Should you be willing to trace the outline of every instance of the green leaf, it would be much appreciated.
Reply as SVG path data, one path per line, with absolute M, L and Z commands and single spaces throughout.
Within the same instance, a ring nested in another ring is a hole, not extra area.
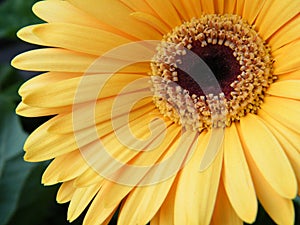
M 56 203 L 55 198 L 58 186 L 45 187 L 40 183 L 42 173 L 45 169 L 48 163 L 40 163 L 38 164 L 34 164 L 35 166 L 28 177 L 24 186 L 22 190 L 20 198 L 18 202 L 18 207 L 14 215 L 9 222 L 8 225 L 24 224 L 37 225 L 43 224 L 44 225 L 49 224 L 45 221 L 53 220 L 52 217 L 58 217 L 64 221 L 66 220 L 66 214 L 60 215 L 58 211 L 59 205 Z M 57 224 L 56 222 L 51 224 Z
M 5 96 L 0 95 L 0 111 L 2 115 L 1 114 L 0 121 L 0 179 L 2 174 L 6 157 L 5 158 L 6 149 L 6 145 L 7 145 L 6 141 L 10 135 L 9 131 L 9 124 L 7 127 L 7 115 L 10 114 L 10 110 L 12 107 L 12 106 L 10 102 L 6 100 Z
M 270 217 L 261 205 L 259 203 L 259 208 L 256 221 L 251 225 L 276 225 L 276 224 Z M 299 225 L 300 223 L 300 198 L 299 196 L 294 200 L 295 216 L 295 225 Z M 247 225 L 249 224 L 245 223 L 243 224 Z
M 300 196 L 296 196 L 298 197 L 294 200 L 295 212 L 295 224 L 298 224 L 296 225 L 300 224 Z M 299 186 L 298 188 L 300 188 Z
M 1 114 L 0 119 L 0 194 L 0 225 L 5 225 L 9 220 L 15 211 L 17 207 L 17 202 L 19 198 L 21 190 L 28 175 L 32 167 L 32 165 L 23 161 L 23 153 L 22 148 L 24 141 L 27 136 L 25 132 L 22 129 L 19 119 L 16 115 L 14 111 L 15 105 L 7 95 L 0 94 L 0 110 Z
M 6 161 L 4 167 L 2 176 L 0 180 L 0 225 L 6 225 L 9 220 L 14 213 L 17 207 L 18 200 L 20 196 L 21 191 L 29 174 L 31 170 L 33 165 L 29 163 L 24 162 L 21 154 L 20 154 Z
M 6 95 L 7 98 L 13 100 L 11 101 L 19 100 L 20 98 L 17 91 L 20 86 L 24 81 L 24 80 L 17 71 L 17 70 L 8 64 L 0 64 L 0 91 L 2 95 Z
M 20 28 L 30 24 L 39 23 L 40 23 L 40 21 L 33 13 L 31 9 L 33 4 L 38 1 L 36 0 L 7 0 L 1 4 L 0 7 L 0 14 L 2 19 L 0 21 L 0 39 L 4 39 L 5 38 L 7 39 L 16 38 L 16 33 Z
M 12 76 L 11 72 L 12 70 L 11 66 L 7 65 L 0 65 L 0 90 L 3 89 L 4 89 L 4 87 L 7 82 L 7 80 L 11 79 Z
M 27 135 L 23 130 L 18 116 L 15 113 L 15 105 L 8 99 L 6 95 L 0 95 L 0 109 L 1 113 L 0 122 L 0 157 L 3 153 L 3 156 L 0 160 L 4 161 L 14 157 L 15 156 L 20 153 L 23 153 L 23 145 Z M 0 179 L 1 177 L 1 169 L 0 171 Z
M 21 197 L 20 197 L 17 210 L 7 225 L 17 225 L 21 224 L 25 225 L 55 225 L 71 225 L 66 219 L 67 215 L 67 204 L 62 205 L 58 204 L 55 200 L 59 185 L 44 187 L 40 182 L 42 174 L 48 164 L 49 163 L 40 163 L 34 167 L 25 184 L 22 191 Z M 73 225 L 81 225 L 83 221 L 83 216 L 82 216 L 71 224 Z
M 22 151 L 22 146 L 27 135 L 23 131 L 19 119 L 15 114 L 15 102 L 21 100 L 17 93 L 17 90 L 20 85 L 21 79 L 14 72 L 10 66 L 0 66 L 0 121 L 0 179 L 5 162 L 5 160 L 9 158 Z

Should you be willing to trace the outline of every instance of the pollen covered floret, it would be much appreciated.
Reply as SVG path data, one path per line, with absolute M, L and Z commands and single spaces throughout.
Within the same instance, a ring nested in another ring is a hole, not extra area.
M 194 130 L 200 130 L 213 127 L 228 126 L 234 121 L 237 121 L 248 113 L 256 113 L 263 101 L 266 90 L 276 78 L 272 73 L 272 67 L 273 61 L 270 53 L 270 49 L 253 28 L 247 22 L 236 15 L 227 15 L 207 14 L 199 18 L 195 18 L 175 28 L 169 34 L 165 35 L 161 43 L 157 48 L 157 52 L 151 64 L 151 74 L 153 77 L 154 102 L 162 114 L 170 118 L 180 124 L 186 124 Z M 231 90 L 229 94 L 225 95 L 221 91 L 219 94 L 213 93 L 206 93 L 202 95 L 189 94 L 189 90 L 183 89 L 179 87 L 175 87 L 179 80 L 178 73 L 178 68 L 182 67 L 183 59 L 188 51 L 194 51 L 195 48 L 205 48 L 210 45 L 217 45 L 231 49 L 240 69 L 239 73 L 230 85 Z

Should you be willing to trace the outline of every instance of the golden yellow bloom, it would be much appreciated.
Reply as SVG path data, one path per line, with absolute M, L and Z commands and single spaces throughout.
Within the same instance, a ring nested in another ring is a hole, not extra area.
M 47 47 L 21 54 L 13 60 L 12 65 L 19 69 L 46 72 L 25 83 L 19 90 L 22 100 L 17 109 L 18 114 L 29 117 L 54 116 L 30 135 L 25 144 L 25 160 L 34 162 L 53 159 L 43 176 L 42 181 L 45 185 L 62 183 L 56 198 L 59 203 L 69 202 L 68 220 L 73 221 L 90 205 L 84 220 L 85 225 L 107 224 L 119 207 L 118 223 L 122 225 L 145 224 L 151 221 L 151 225 L 187 224 L 191 225 L 222 224 L 235 225 L 254 222 L 257 214 L 257 198 L 276 224 L 292 225 L 294 221 L 294 210 L 292 200 L 299 194 L 300 174 L 300 57 L 300 0 L 84 0 L 46 0 L 34 4 L 33 12 L 47 23 L 25 27 L 17 35 L 27 42 Z

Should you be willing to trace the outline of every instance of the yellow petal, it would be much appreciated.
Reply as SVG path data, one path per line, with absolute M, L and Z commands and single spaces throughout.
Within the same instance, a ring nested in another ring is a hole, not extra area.
M 299 13 L 300 7 L 299 1 L 291 0 L 281 1 L 283 0 L 267 0 L 258 16 L 256 21 L 255 22 L 256 26 L 257 26 L 259 34 L 261 35 L 264 40 L 266 40 L 286 23 L 295 16 Z
M 38 128 L 31 134 L 30 134 L 25 143 L 24 148 L 26 152 L 25 157 L 24 155 L 25 160 L 34 162 L 38 161 L 42 161 L 57 157 L 57 156 L 62 155 L 77 149 L 76 141 L 73 134 L 63 135 L 58 135 L 47 132 L 49 125 L 56 119 L 55 117 L 45 123 Z M 89 143 L 91 140 L 85 140 Z
M 157 15 L 153 9 L 148 5 L 146 1 L 127 0 L 120 0 L 123 4 L 127 6 L 135 12 L 141 12 L 155 16 L 157 16 Z
M 263 111 L 267 112 L 270 116 L 274 118 L 281 123 L 295 132 L 299 134 L 300 132 L 300 122 L 299 118 L 300 112 L 300 102 L 296 100 L 293 100 L 284 98 L 269 96 L 264 99 L 264 103 L 261 107 Z
M 142 225 L 147 224 L 150 220 L 155 214 L 158 210 L 163 202 L 174 180 L 174 176 L 166 181 L 155 184 L 149 186 L 141 187 L 137 187 L 129 194 L 124 203 L 121 209 L 118 222 L 121 224 L 136 224 Z
M 226 225 L 243 225 L 243 222 L 238 216 L 235 212 L 231 205 L 224 189 L 224 187 L 222 183 L 220 183 L 220 187 L 219 188 L 214 211 L 211 223 L 211 225 L 221 225 L 219 224 Z
M 201 16 L 202 14 L 202 12 L 201 1 L 197 0 L 186 0 L 188 1 L 184 1 L 184 5 L 183 8 L 187 9 L 184 11 L 187 11 L 189 16 L 189 20 L 194 17 L 196 17 L 196 18 Z M 179 11 L 181 11 L 180 9 Z
M 73 180 L 65 182 L 64 182 L 60 187 L 57 193 L 57 195 L 56 199 L 58 203 L 65 203 L 70 201 L 76 189 L 73 185 Z
M 119 205 L 115 205 L 112 207 L 106 207 L 103 205 L 102 198 L 103 197 L 100 193 L 102 189 L 100 189 L 100 190 L 92 202 L 91 206 L 89 208 L 83 221 L 83 225 L 107 224 L 107 222 L 112 215 L 116 210 L 118 206 Z
M 153 123 L 158 124 L 164 120 L 158 119 L 158 116 L 152 113 L 158 111 L 150 101 L 150 97 L 140 100 L 134 107 L 133 103 L 135 100 L 131 94 L 120 98 L 115 98 L 110 102 L 106 101 L 96 105 L 96 115 L 92 113 L 82 113 L 87 117 L 80 119 L 82 110 L 80 106 L 79 111 L 74 114 L 74 118 L 76 118 L 76 123 L 73 123 L 74 130 L 80 130 L 84 127 L 88 128 L 97 125 L 97 128 L 99 137 L 105 136 L 102 134 L 112 129 L 112 126 L 117 135 L 133 136 L 128 131 L 128 124 L 130 123 L 130 128 L 133 132 L 140 133 L 143 137 L 146 128 L 148 134 L 149 129 L 148 128 L 151 120 L 154 120 Z M 141 92 L 137 92 L 132 94 L 136 96 L 136 97 L 140 97 Z M 115 105 L 114 104 L 117 100 L 121 100 L 122 101 Z M 133 130 L 135 127 L 141 131 Z M 107 102 L 113 105 L 106 105 Z M 131 140 L 124 137 L 127 141 Z M 92 108 L 85 111 L 91 111 Z M 104 109 L 112 109 L 108 111 Z M 111 111 L 111 114 L 106 113 Z M 166 123 L 170 123 L 167 120 Z
M 224 12 L 226 13 L 233 14 L 236 4 L 236 0 L 231 0 L 233 1 L 228 1 L 224 2 Z
M 81 188 L 82 187 L 86 187 L 95 185 L 96 183 L 100 183 L 99 184 L 104 182 L 104 178 L 100 176 L 100 174 L 94 170 L 94 169 L 90 167 L 83 173 L 77 177 L 74 181 L 74 186 Z
M 300 15 L 299 15 L 295 17 L 283 26 L 275 33 L 271 36 L 268 42 L 271 47 L 273 51 L 278 49 L 285 45 L 290 43 L 300 38 L 299 32 L 300 28 Z
M 237 0 L 236 2 L 236 6 L 235 13 L 238 15 L 243 16 L 243 12 L 244 8 L 245 0 Z
M 185 20 L 189 20 L 189 17 L 187 12 L 184 7 L 185 3 L 180 0 L 170 0 L 170 1 L 175 9 L 176 9 L 178 15 L 181 19 Z M 134 1 L 136 0 L 132 0 L 130 1 Z M 142 10 L 137 10 L 140 11 Z M 122 0 L 124 1 L 126 0 Z
M 155 145 L 161 143 L 162 136 L 161 134 L 171 125 L 166 122 L 166 126 L 160 124 L 156 126 L 154 125 L 150 132 L 147 125 L 143 120 L 147 121 L 149 119 L 144 117 L 133 122 L 136 124 L 129 124 L 133 132 L 132 134 L 123 136 L 125 134 L 119 133 L 117 129 L 114 133 L 110 134 L 102 138 L 100 143 L 96 141 L 89 145 L 81 147 L 81 151 L 84 154 L 85 158 L 94 169 L 99 172 L 101 176 L 109 177 L 109 179 L 119 183 L 126 184 L 135 185 L 141 182 L 142 179 L 146 179 L 145 176 L 149 171 L 149 167 L 141 167 L 139 170 L 135 169 L 140 165 L 135 165 L 131 166 L 131 160 L 135 159 L 140 154 L 147 154 L 142 151 L 151 151 Z M 135 177 L 132 177 L 132 173 L 135 173 Z M 149 176 L 151 180 L 153 177 Z M 151 119 L 151 115 L 148 117 Z
M 299 168 L 300 162 L 300 155 L 296 148 L 281 134 L 277 127 L 272 124 L 265 122 L 268 127 L 277 139 L 281 145 L 285 152 L 292 166 L 297 179 L 298 185 L 298 192 L 299 194 L 300 180 L 300 166 Z
M 215 13 L 222 14 L 224 13 L 224 5 L 226 4 L 224 0 L 214 0 L 214 3 Z
M 20 39 L 29 43 L 38 45 L 47 46 L 47 43 L 43 41 L 32 32 L 32 31 L 36 26 L 40 26 L 38 25 L 32 25 L 23 28 L 17 32 L 17 35 Z
M 111 26 L 101 22 L 92 16 L 76 7 L 66 1 L 56 0 L 52 0 L 50 1 L 40 1 L 36 3 L 33 7 L 33 12 L 39 17 L 43 20 L 52 23 L 57 23 L 55 22 L 64 23 L 82 25 L 82 26 L 96 28 L 120 35 L 121 35 L 132 40 L 137 40 L 130 35 L 123 32 Z
M 149 5 L 166 24 L 171 28 L 173 28 L 179 25 L 181 25 L 182 22 L 176 10 L 169 0 L 161 1 L 149 0 L 145 0 Z
M 295 70 L 295 71 L 287 73 L 281 74 L 278 75 L 278 81 L 289 80 L 300 80 L 300 70 Z
M 243 14 L 243 18 L 245 18 L 249 24 L 253 24 L 257 16 L 262 8 L 265 1 L 257 0 L 253 0 L 251 1 L 247 0 L 245 1 L 244 2 L 243 11 L 242 16 Z
M 295 41 L 291 43 L 287 45 L 286 45 L 274 52 L 274 61 L 275 59 L 274 66 L 274 73 L 278 75 L 280 75 L 284 73 L 299 71 L 300 67 L 300 63 L 298 55 L 298 51 L 300 48 L 300 42 L 296 41 Z
M 147 74 L 150 68 L 149 63 L 135 63 L 131 65 L 125 66 L 129 63 L 123 60 L 127 58 L 131 58 L 132 63 L 132 57 L 140 57 L 135 51 L 131 52 L 124 52 L 124 49 L 121 50 L 123 54 L 117 55 L 109 54 L 114 58 L 103 57 L 99 58 L 91 55 L 75 52 L 69 50 L 54 48 L 46 48 L 26 52 L 15 57 L 12 61 L 12 65 L 18 69 L 36 71 L 45 71 L 68 72 L 79 72 L 88 74 L 105 73 L 111 73 L 116 74 L 119 72 L 126 73 L 143 74 Z M 150 49 L 141 49 L 142 54 L 147 54 L 147 58 L 151 52 L 144 52 Z M 120 71 L 116 71 L 117 68 Z
M 153 185 L 149 185 L 145 186 L 137 187 L 131 192 L 124 203 L 121 211 L 119 220 L 120 224 L 145 224 L 153 217 L 160 207 L 167 195 L 175 178 L 172 172 L 172 178 L 166 179 L 169 177 L 161 177 L 162 171 L 153 172 L 151 167 L 157 162 L 158 158 L 161 158 L 161 161 L 168 160 L 170 156 L 169 151 L 170 151 L 174 154 L 178 147 L 175 143 L 173 143 L 176 138 L 178 138 L 178 132 L 181 128 L 177 126 L 175 127 L 170 127 L 167 129 L 172 131 L 160 145 L 155 149 L 150 152 L 141 153 L 141 157 L 134 160 L 134 165 L 141 165 L 141 162 L 145 163 L 145 160 L 150 161 L 147 163 L 153 163 L 148 165 L 149 175 L 153 181 L 152 180 Z M 158 174 L 155 176 L 159 179 L 153 179 L 153 174 Z M 172 164 L 177 163 L 173 161 L 168 161 Z M 169 168 L 163 167 L 163 170 L 167 170 Z M 149 178 L 146 182 L 150 183 Z M 136 172 L 135 176 L 139 175 Z M 153 170 L 157 170 L 155 167 Z M 120 175 L 124 177 L 124 174 Z M 168 154 L 165 153 L 168 151 Z M 132 177 L 132 171 L 131 174 Z
M 102 27 L 100 22 L 95 19 L 72 5 L 66 1 L 54 0 L 50 1 L 40 1 L 36 3 L 33 7 L 33 12 L 39 17 L 45 21 L 50 22 L 62 22 L 66 23 L 75 24 L 91 27 L 101 28 Z
M 151 120 L 155 118 L 152 112 L 153 106 L 151 107 L 145 107 L 138 109 L 130 116 L 130 120 L 127 120 L 128 114 L 117 117 L 114 115 L 111 121 L 110 115 L 106 116 L 109 117 L 107 121 L 95 123 L 99 119 L 97 118 L 93 121 L 92 119 L 88 121 L 86 119 L 72 124 L 69 126 L 74 126 L 75 133 L 77 141 L 79 146 L 85 146 L 81 144 L 87 143 L 88 140 L 93 140 L 91 137 L 94 137 L 94 140 L 109 135 L 111 139 L 114 136 L 113 133 L 114 132 L 119 136 L 126 139 L 127 145 L 129 141 L 133 141 L 134 138 L 131 133 L 128 133 L 128 129 L 139 129 L 141 130 L 133 135 L 141 134 L 143 136 L 147 136 L 148 132 L 148 126 Z M 81 130 L 82 125 L 77 123 L 83 123 L 86 121 L 86 128 Z M 100 120 L 105 119 L 100 117 Z
M 87 206 L 92 200 L 93 198 L 99 190 L 101 186 L 102 185 L 96 184 L 85 188 L 77 188 L 72 197 L 68 210 L 68 220 L 71 222 L 75 220 L 84 210 Z
M 253 179 L 254 184 L 257 195 L 260 202 L 266 211 L 274 221 L 278 224 L 293 225 L 294 223 L 294 209 L 292 201 L 281 196 L 273 189 L 268 181 L 264 177 L 259 169 L 258 169 L 254 160 L 248 153 L 248 151 L 245 151 L 247 156 L 247 160 L 250 168 Z
M 99 56 L 104 54 L 108 51 L 116 47 L 126 43 L 130 42 L 130 40 L 119 35 L 114 34 L 103 30 L 78 25 L 63 23 L 52 23 L 48 24 L 42 24 L 37 26 L 33 28 L 32 32 L 40 39 L 52 47 L 58 47 L 67 49 L 75 51 Z
M 120 183 L 133 186 L 137 184 L 153 183 L 159 181 L 164 180 L 174 174 L 164 177 L 165 174 L 161 172 L 160 168 L 165 165 L 166 163 L 159 168 L 155 167 L 152 170 L 152 166 L 157 162 L 157 164 L 162 156 L 167 154 L 165 153 L 171 149 L 177 149 L 175 144 L 173 143 L 175 138 L 178 137 L 178 129 L 170 127 L 166 128 L 172 131 L 167 133 L 168 136 L 162 142 L 157 137 L 162 136 L 160 131 L 146 145 L 142 152 L 137 151 L 130 151 L 130 149 L 126 149 L 126 146 L 122 146 L 123 143 L 118 143 L 118 147 L 114 136 L 110 134 L 110 139 L 104 140 L 103 138 L 103 144 L 106 148 L 106 150 L 110 155 L 114 157 L 114 160 L 108 159 L 102 153 L 101 158 L 95 154 L 91 155 L 93 159 L 86 158 L 97 172 L 102 176 L 107 177 L 111 180 Z M 90 177 L 92 184 L 96 178 L 91 177 L 96 173 L 91 174 L 90 172 L 86 176 L 86 172 L 80 177 L 78 182 L 82 183 Z M 124 165 L 116 164 L 115 161 L 124 163 L 122 164 Z M 91 150 L 86 149 L 82 149 L 82 152 Z M 96 148 L 96 152 L 102 149 Z M 134 146 L 134 143 L 128 147 Z M 160 170 L 160 174 L 156 172 Z M 135 174 L 134 178 L 131 174 Z M 85 152 L 84 155 L 89 154 Z M 182 155 L 180 159 L 184 158 Z M 109 202 L 103 203 L 110 204 Z M 158 139 L 159 143 L 156 143 Z
M 16 113 L 19 115 L 27 117 L 39 117 L 46 116 L 55 115 L 71 111 L 71 108 L 69 107 L 50 108 L 41 108 L 30 106 L 27 105 L 22 102 L 21 102 L 16 109 Z
M 47 89 L 47 86 L 54 83 L 66 80 L 73 78 L 82 76 L 82 74 L 80 73 L 72 73 L 52 72 L 48 72 L 34 77 L 27 81 L 23 84 L 22 85 L 19 90 L 19 94 L 22 96 L 30 92 L 34 92 L 35 89 L 43 88 Z
M 167 130 L 171 131 L 170 136 L 172 135 L 173 139 L 169 139 L 167 142 L 163 141 L 160 145 L 158 145 L 156 149 L 158 150 L 161 146 L 165 146 L 165 150 L 161 157 L 153 167 L 149 169 L 149 171 L 142 181 L 143 184 L 156 183 L 160 181 L 163 181 L 169 178 L 178 173 L 186 164 L 189 160 L 195 150 L 197 144 L 199 135 L 197 132 L 189 131 L 183 131 L 182 129 L 180 134 L 179 130 L 182 128 L 176 124 L 172 124 L 172 126 L 168 127 Z
M 166 132 L 165 137 L 158 145 L 154 142 L 150 144 L 153 146 L 149 145 L 148 148 L 152 150 L 151 151 L 143 152 L 136 158 L 131 162 L 135 165 L 144 166 L 151 166 L 155 164 L 156 163 L 163 161 L 166 157 L 167 151 L 169 155 L 171 150 L 172 153 L 173 149 L 179 147 L 175 144 L 177 144 L 176 139 L 179 138 L 181 127 L 176 124 L 171 124 L 170 126 L 166 128 Z
M 224 145 L 224 158 L 223 173 L 222 177 L 224 182 L 224 186 L 231 204 L 238 216 L 244 221 L 248 223 L 253 223 L 255 220 L 257 212 L 257 203 L 256 196 L 252 180 L 245 157 L 243 152 L 243 148 L 241 144 L 235 124 L 232 124 L 231 127 L 227 128 L 225 132 Z M 227 208 L 224 205 L 223 208 Z
M 48 129 L 50 133 L 63 134 L 67 134 L 75 132 L 80 136 L 82 132 L 86 132 L 83 130 L 92 128 L 96 126 L 99 134 L 106 135 L 112 131 L 112 123 L 111 119 L 119 119 L 124 122 L 120 122 L 119 127 L 121 127 L 128 123 L 127 119 L 128 113 L 131 117 L 130 120 L 134 120 L 139 117 L 156 111 L 151 97 L 150 97 L 138 102 L 132 109 L 133 110 L 128 110 L 126 115 L 123 116 L 124 110 L 120 109 L 119 113 L 113 115 L 113 116 L 107 113 L 112 111 L 113 103 L 115 99 L 113 98 L 106 99 L 98 102 L 96 107 L 95 114 L 91 116 L 90 113 L 86 113 L 94 106 L 91 104 L 86 104 L 81 106 L 83 107 L 78 107 L 76 112 L 71 112 L 62 116 L 57 116 L 57 119 L 52 123 Z M 73 123 L 73 115 L 83 115 L 76 120 L 76 124 Z
M 56 120 L 52 123 L 48 130 L 52 133 L 61 134 L 66 134 L 76 132 L 76 134 L 80 135 L 80 132 L 88 128 L 92 128 L 96 125 L 98 133 L 104 135 L 110 133 L 112 128 L 112 121 L 110 120 L 116 119 L 124 121 L 119 123 L 119 127 L 121 127 L 128 123 L 127 118 L 128 114 L 131 116 L 129 120 L 135 120 L 135 119 L 156 110 L 152 102 L 152 98 L 149 98 L 140 102 L 133 107 L 132 110 L 128 111 L 126 115 L 123 115 L 124 110 L 120 113 L 112 116 L 106 113 L 112 111 L 112 106 L 114 99 L 106 99 L 110 101 L 99 101 L 99 107 L 97 107 L 94 118 L 90 118 L 89 114 L 83 114 L 91 108 L 88 107 L 94 107 L 90 104 L 87 104 L 78 109 L 78 115 L 82 115 L 82 118 L 78 118 L 76 122 L 76 126 L 74 126 L 73 121 L 73 113 L 71 112 L 62 116 L 58 116 Z M 83 117 L 87 115 L 89 117 Z
M 68 0 L 71 4 L 81 9 L 87 13 L 98 19 L 99 21 L 107 24 L 122 31 L 135 37 L 142 40 L 160 40 L 162 36 L 160 33 L 150 26 L 146 25 L 143 23 L 134 19 L 130 15 L 133 11 L 129 8 L 117 0 L 104 0 L 100 1 L 94 0 L 88 0 L 84 1 L 78 0 Z M 113 14 L 110 12 L 114 12 Z
M 214 128 L 212 132 L 212 137 L 213 141 L 210 141 L 206 148 L 205 153 L 201 160 L 200 167 L 200 171 L 203 171 L 207 169 L 212 163 L 215 159 L 219 152 L 221 148 L 219 147 L 222 145 L 224 138 L 224 134 L 225 132 L 223 128 Z
M 244 149 L 249 153 L 253 159 L 260 172 L 264 178 L 277 193 L 283 197 L 290 198 L 294 198 L 296 194 L 297 190 L 297 184 L 295 176 L 292 168 L 283 150 L 277 140 L 259 117 L 251 114 L 246 115 L 248 116 L 242 118 L 240 122 L 241 127 L 240 133 L 242 137 Z
M 85 54 L 77 53 L 70 51 L 61 49 L 49 48 L 41 49 L 29 51 L 21 54 L 15 57 L 12 61 L 12 65 L 18 69 L 36 71 L 53 71 L 74 72 L 85 72 L 92 64 L 98 57 Z
M 115 182 L 107 181 L 106 181 L 101 190 L 99 194 L 103 195 L 102 196 L 102 203 L 103 203 L 105 207 L 111 207 L 115 205 L 118 205 L 123 198 L 128 195 L 129 192 L 133 190 L 134 187 L 132 186 L 119 184 Z
M 86 170 L 88 169 L 88 165 L 81 154 L 79 150 L 78 150 L 55 158 L 50 164 L 47 168 L 43 175 L 42 179 L 42 183 L 46 185 L 51 185 L 55 184 L 59 182 L 64 182 L 70 180 L 72 180 L 80 175 Z
M 101 225 L 108 225 L 112 222 L 111 221 L 117 210 L 116 208 L 107 218 Z M 94 225 L 92 224 L 91 224 L 89 225 Z
M 119 76 L 117 75 L 113 76 L 101 74 L 95 75 L 87 75 L 83 77 L 73 78 L 66 80 L 61 81 L 48 85 L 47 90 L 43 87 L 36 90 L 27 94 L 23 92 L 23 102 L 26 104 L 38 107 L 49 107 L 47 108 L 56 107 L 60 107 L 74 104 L 78 104 L 91 101 L 95 101 L 99 98 L 106 98 L 118 95 L 125 86 L 138 79 L 145 77 L 142 75 L 129 75 Z M 146 88 L 149 88 L 149 94 L 150 92 L 150 85 L 145 79 L 144 85 L 136 88 L 138 89 L 133 91 L 140 92 L 141 96 L 143 92 L 147 92 Z M 99 96 L 96 95 L 100 92 Z
M 170 189 L 168 194 L 165 200 L 160 209 L 157 213 L 154 219 L 155 220 L 157 221 L 157 224 L 174 224 L 174 211 L 176 191 L 177 186 L 178 182 L 178 176 L 176 176 L 172 186 Z M 152 221 L 151 222 L 152 224 Z
M 167 34 L 171 29 L 171 28 L 164 24 L 161 20 L 154 16 L 146 13 L 140 12 L 135 12 L 131 14 L 131 16 L 138 20 L 142 22 L 144 22 L 158 30 L 162 35 Z
M 203 12 L 207 14 L 209 13 L 211 14 L 215 13 L 214 1 L 212 0 L 206 1 L 208 0 L 201 0 L 201 4 Z
M 300 100 L 300 91 L 299 93 L 300 87 L 300 80 L 288 80 L 284 81 L 278 81 L 271 85 L 267 91 L 268 94 L 280 97 L 289 98 Z
M 201 160 L 210 138 L 210 133 L 202 133 L 199 137 L 199 144 L 191 159 L 181 172 L 180 175 L 176 192 L 175 207 L 175 224 L 197 224 L 206 225 L 210 223 L 211 218 L 215 204 L 215 201 L 219 184 L 221 168 L 222 166 L 223 151 L 220 151 L 216 159 L 207 170 L 200 172 L 200 164 Z
M 150 225 L 159 225 L 159 213 L 157 213 L 151 220 Z
M 118 73 L 125 74 L 141 74 L 148 75 L 149 71 L 151 70 L 149 62 L 140 62 L 136 63 L 126 66 L 118 71 L 116 74 Z
M 294 132 L 285 126 L 285 124 L 282 124 L 273 118 L 263 110 L 259 110 L 258 114 L 267 124 L 271 125 L 277 129 L 277 130 L 300 154 L 300 135 Z
M 273 56 L 275 61 L 274 64 L 274 74 L 279 74 L 291 72 L 300 69 L 300 60 L 299 53 L 300 45 L 300 41 L 295 41 L 273 52 Z

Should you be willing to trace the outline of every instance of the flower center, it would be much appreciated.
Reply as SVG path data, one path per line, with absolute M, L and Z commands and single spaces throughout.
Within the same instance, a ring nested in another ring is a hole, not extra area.
M 191 51 L 198 55 L 209 67 L 213 73 L 227 99 L 230 99 L 230 94 L 234 89 L 229 85 L 234 82 L 240 73 L 240 66 L 237 60 L 233 55 L 233 50 L 223 45 L 217 45 L 209 44 L 202 48 L 199 42 L 195 42 L 193 47 Z M 179 68 L 177 70 L 177 75 L 178 79 L 177 84 L 183 88 L 189 91 L 190 95 L 204 96 L 203 91 L 197 82 L 188 74 L 184 71 Z M 206 87 L 206 91 L 207 90 L 211 89 L 211 93 L 215 87 L 214 87 L 209 79 L 201 81 L 201 85 Z M 190 59 L 187 63 L 189 64 L 188 67 L 197 67 L 197 61 L 195 62 L 191 61 L 194 59 Z
M 208 14 L 185 23 L 173 29 L 169 34 L 165 35 L 151 64 L 152 74 L 152 83 L 154 94 L 154 103 L 163 115 L 188 128 L 201 131 L 208 128 L 229 126 L 233 121 L 237 121 L 248 113 L 256 113 L 263 101 L 266 89 L 277 79 L 272 73 L 272 60 L 269 47 L 259 36 L 255 30 L 237 15 L 224 15 Z

